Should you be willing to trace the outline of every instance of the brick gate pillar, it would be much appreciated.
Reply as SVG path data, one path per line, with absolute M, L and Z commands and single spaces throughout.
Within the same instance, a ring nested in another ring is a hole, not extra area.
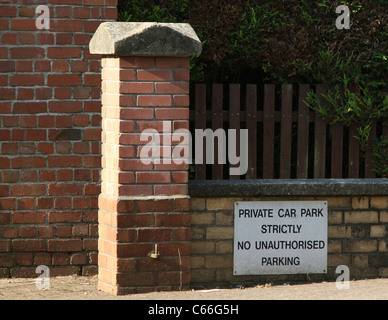
M 101 24 L 90 42 L 90 53 L 102 55 L 102 156 L 101 193 L 99 197 L 98 289 L 115 295 L 160 290 L 174 290 L 190 285 L 190 236 L 191 218 L 189 212 L 187 146 L 187 134 L 183 133 L 175 137 L 172 133 L 178 129 L 189 129 L 189 56 L 201 54 L 201 44 L 193 29 L 187 24 L 109 22 Z M 179 159 L 169 159 L 175 144 Z

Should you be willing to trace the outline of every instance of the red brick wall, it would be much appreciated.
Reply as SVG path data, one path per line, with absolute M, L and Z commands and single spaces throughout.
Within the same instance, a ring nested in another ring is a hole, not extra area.
M 51 275 L 78 274 L 93 274 L 97 272 L 98 196 L 100 192 L 101 89 L 100 62 L 101 56 L 91 55 L 88 48 L 89 40 L 100 23 L 104 21 L 111 21 L 117 18 L 117 0 L 0 0 L 0 243 L 0 277 L 34 276 L 36 267 L 41 264 L 49 266 Z M 35 27 L 36 17 L 35 8 L 41 4 L 47 5 L 50 10 L 50 30 L 40 30 Z

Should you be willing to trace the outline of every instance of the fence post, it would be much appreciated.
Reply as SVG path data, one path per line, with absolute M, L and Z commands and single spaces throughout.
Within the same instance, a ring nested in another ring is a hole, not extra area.
M 115 295 L 158 290 L 173 290 L 187 286 L 190 282 L 190 236 L 191 218 L 189 213 L 188 178 L 188 164 L 168 159 L 175 141 L 170 140 L 175 129 L 189 129 L 189 56 L 201 54 L 201 42 L 189 24 L 112 22 L 101 24 L 90 42 L 90 53 L 102 55 L 102 156 L 101 193 L 99 197 L 98 289 Z M 151 142 L 157 143 L 159 139 L 162 146 L 150 148 Z M 153 134 L 141 135 L 147 129 L 153 129 Z M 150 159 L 161 151 L 161 159 Z

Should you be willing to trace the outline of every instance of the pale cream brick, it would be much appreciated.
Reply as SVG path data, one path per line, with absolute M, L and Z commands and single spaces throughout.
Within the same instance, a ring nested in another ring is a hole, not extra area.
M 388 197 L 384 196 L 386 197 L 371 197 L 371 208 L 384 209 L 388 209 Z
M 349 241 L 344 243 L 343 246 L 343 252 L 376 252 L 377 250 L 377 244 L 378 244 L 377 240 L 361 240 L 357 241 Z
M 378 268 L 378 276 L 380 277 L 387 278 L 388 276 L 388 268 L 382 267 L 384 268 Z
M 234 203 L 235 199 L 231 198 L 208 198 L 206 204 L 206 208 L 209 210 L 233 210 L 234 208 Z
M 211 282 L 216 280 L 216 274 L 214 269 L 196 269 L 191 271 L 191 282 L 194 283 L 204 283 Z
M 368 255 L 353 255 L 352 258 L 352 266 L 367 267 L 368 265 Z
M 355 212 L 345 212 L 344 217 L 344 223 L 378 223 L 378 212 L 374 211 L 357 211 Z
M 222 282 L 229 282 L 233 281 L 233 269 L 231 268 L 229 269 L 220 269 L 216 271 L 216 280 Z
M 208 227 L 206 230 L 206 239 L 221 240 L 233 239 L 234 237 L 234 228 L 232 227 Z
M 328 201 L 328 209 L 330 210 L 347 209 L 351 209 L 352 207 L 352 201 L 351 197 L 329 197 L 331 198 L 323 199 Z
M 338 254 L 329 254 L 328 257 L 328 266 L 331 267 L 336 267 L 340 265 L 345 265 L 349 266 L 351 261 L 351 257 L 350 255 Z
M 193 213 L 191 216 L 191 224 L 194 225 L 213 225 L 215 222 L 215 214 L 210 212 L 203 212 L 201 213 Z
M 381 252 L 388 252 L 388 242 L 385 240 L 380 240 L 378 246 L 378 251 Z
M 205 257 L 201 256 L 192 256 L 190 260 L 191 265 L 191 269 L 195 269 L 204 268 L 205 264 Z
M 355 279 L 376 278 L 378 275 L 378 268 L 372 267 L 353 267 L 351 270 L 351 277 Z
M 353 198 L 352 199 L 352 208 L 355 209 L 368 209 L 369 207 L 369 197 L 355 197 Z
M 386 227 L 381 225 L 375 225 L 370 227 L 370 237 L 373 238 L 381 238 L 385 237 L 387 233 L 386 232 Z
M 204 239 L 205 237 L 206 232 L 206 228 L 194 227 L 192 227 L 191 230 L 191 239 L 194 240 Z
M 388 221 L 388 211 L 383 211 L 381 212 L 380 213 L 380 222 L 383 223 L 387 223 Z
M 347 226 L 329 226 L 328 229 L 328 237 L 331 238 L 351 238 L 351 227 Z
M 200 255 L 201 254 L 214 254 L 215 252 L 215 242 L 205 241 L 195 241 L 191 242 L 191 250 L 192 254 Z
M 218 255 L 214 256 L 206 256 L 205 259 L 205 267 L 208 268 L 217 268 L 221 269 L 226 268 L 232 268 L 233 266 L 233 256 L 231 255 Z
M 191 198 L 191 202 L 190 207 L 191 205 L 191 210 L 196 211 L 204 210 L 206 207 L 206 199 L 204 198 Z
M 339 211 L 330 211 L 328 214 L 328 224 L 342 224 L 343 220 L 343 213 Z
M 341 253 L 342 251 L 342 241 L 338 240 L 330 240 L 329 238 L 328 245 L 328 253 Z
M 216 244 L 216 253 L 219 254 L 232 254 L 233 252 L 233 241 L 217 241 Z
M 234 218 L 234 216 L 233 212 L 229 213 L 222 212 L 218 212 L 217 214 L 216 212 L 216 225 L 220 225 L 233 226 Z

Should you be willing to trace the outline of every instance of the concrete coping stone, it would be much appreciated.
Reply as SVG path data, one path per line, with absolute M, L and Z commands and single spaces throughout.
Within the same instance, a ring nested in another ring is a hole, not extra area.
M 98 28 L 89 43 L 89 49 L 92 54 L 97 54 L 121 56 L 184 56 L 199 55 L 202 50 L 202 45 L 200 40 L 191 26 L 186 23 L 167 23 L 145 22 L 103 22 Z
M 189 195 L 192 197 L 220 197 L 243 196 L 388 196 L 388 179 L 308 179 L 304 180 L 300 179 L 288 179 L 270 180 L 264 179 L 262 180 L 224 180 L 192 181 L 189 182 Z

